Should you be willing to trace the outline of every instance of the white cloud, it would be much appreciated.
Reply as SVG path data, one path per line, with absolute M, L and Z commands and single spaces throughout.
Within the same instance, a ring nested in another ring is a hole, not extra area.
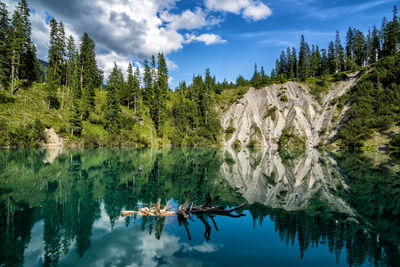
M 272 13 L 271 9 L 266 5 L 262 2 L 258 0 L 205 0 L 206 7 L 210 10 L 217 11 L 221 11 L 233 13 L 238 15 L 241 14 L 244 18 L 255 21 L 259 20 L 264 19 L 271 15 Z
M 32 27 L 33 31 L 32 38 L 38 47 L 38 55 L 42 60 L 47 58 L 49 28 L 46 22 L 47 14 L 55 17 L 57 21 L 63 21 L 67 35 L 71 34 L 77 42 L 84 31 L 96 42 L 97 61 L 100 68 L 104 69 L 106 78 L 112 69 L 115 61 L 121 69 L 125 72 L 129 61 L 136 60 L 142 60 L 160 52 L 167 54 L 180 50 L 188 42 L 181 30 L 187 31 L 209 27 L 219 24 L 222 20 L 199 7 L 193 10 L 183 10 L 178 14 L 170 13 L 175 7 L 176 0 L 146 0 L 142 1 L 132 0 L 119 1 L 115 0 L 73 0 L 57 3 L 52 0 L 31 0 L 30 7 L 34 11 L 32 15 Z M 203 42 L 207 45 L 224 42 L 221 37 L 213 34 L 203 34 L 199 36 L 189 32 L 194 37 L 190 40 Z M 174 62 L 167 61 L 169 69 L 173 70 L 178 68 Z
M 168 28 L 179 30 L 177 29 L 185 29 L 189 30 L 202 28 L 206 26 L 211 26 L 219 24 L 221 21 L 221 19 L 212 16 L 208 17 L 205 11 L 199 7 L 197 7 L 194 12 L 187 10 L 181 13 L 180 15 L 176 14 L 171 14 L 168 12 L 164 12 L 160 15 L 164 22 L 168 22 Z
M 130 61 L 128 57 L 117 54 L 115 51 L 111 51 L 110 53 L 97 55 L 96 58 L 101 67 L 105 74 L 105 80 L 107 80 L 109 75 L 114 67 L 114 62 L 117 63 L 118 68 L 121 69 L 123 74 L 126 75 L 127 69 L 128 66 Z
M 227 40 L 223 40 L 220 36 L 215 34 L 210 34 L 207 33 L 199 35 L 198 36 L 194 34 L 186 34 L 185 37 L 186 38 L 185 43 L 190 43 L 196 41 L 200 42 L 204 42 L 207 45 L 215 44 L 220 43 L 225 43 L 226 41 Z
M 170 60 L 171 59 L 166 58 L 167 69 L 168 68 L 170 70 L 178 70 L 179 68 L 177 64 Z

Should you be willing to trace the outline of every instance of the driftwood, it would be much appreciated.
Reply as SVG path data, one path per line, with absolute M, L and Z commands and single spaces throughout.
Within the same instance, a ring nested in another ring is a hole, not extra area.
M 194 206 L 194 203 L 189 203 L 191 192 L 190 190 L 186 200 L 183 205 L 179 206 L 178 211 L 171 211 L 169 202 L 161 209 L 161 201 L 160 197 L 154 207 L 144 207 L 137 211 L 122 211 L 120 215 L 125 216 L 136 214 L 139 214 L 139 216 L 171 216 L 175 215 L 182 216 L 185 218 L 189 218 L 191 214 L 200 215 L 204 213 L 207 213 L 232 217 L 237 217 L 246 216 L 243 214 L 235 215 L 230 213 L 234 211 L 239 209 L 245 205 L 244 203 L 234 208 L 230 209 L 226 209 L 222 206 L 215 206 L 215 202 L 220 198 L 217 196 L 212 200 L 209 191 L 205 197 L 205 201 L 202 205 L 198 206 Z M 153 203 L 149 205 L 154 205 Z
M 217 223 L 214 219 L 215 216 L 221 216 L 238 217 L 245 216 L 245 214 L 230 214 L 234 211 L 239 209 L 245 205 L 244 203 L 234 208 L 230 209 L 226 209 L 222 206 L 215 206 L 215 202 L 220 198 L 217 196 L 212 200 L 209 192 L 205 197 L 205 201 L 201 206 L 196 206 L 192 203 L 189 204 L 190 196 L 191 192 L 189 192 L 187 199 L 185 203 L 179 207 L 178 213 L 178 222 L 180 226 L 183 225 L 186 231 L 189 240 L 191 240 L 191 236 L 189 228 L 189 223 L 188 219 L 193 220 L 189 215 L 193 214 L 204 224 L 205 228 L 204 236 L 207 241 L 211 240 L 210 239 L 212 227 L 207 219 L 210 219 L 216 231 L 218 231 Z
M 205 201 L 202 205 L 198 206 L 194 206 L 193 202 L 189 204 L 190 197 L 191 193 L 191 190 L 188 194 L 188 195 L 187 199 L 185 203 L 179 207 L 178 212 L 178 214 L 186 218 L 188 218 L 190 214 L 190 213 L 195 214 L 209 213 L 228 216 L 233 217 L 239 217 L 244 216 L 244 214 L 236 215 L 230 214 L 234 211 L 239 209 L 245 205 L 245 202 L 240 205 L 234 208 L 230 209 L 225 209 L 225 207 L 221 206 L 215 206 L 215 202 L 220 198 L 217 196 L 212 201 L 210 193 L 208 192 L 205 197 Z
M 162 210 L 160 204 L 161 200 L 159 197 L 156 206 L 151 208 L 145 207 L 142 208 L 138 211 L 122 211 L 121 214 L 122 216 L 126 216 L 130 215 L 137 214 L 140 216 L 172 216 L 177 214 L 175 213 L 177 212 L 168 210 L 171 208 L 169 203 L 168 202 Z

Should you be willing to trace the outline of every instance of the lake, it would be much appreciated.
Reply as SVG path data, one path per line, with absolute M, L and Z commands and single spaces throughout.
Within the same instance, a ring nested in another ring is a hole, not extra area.
M 370 153 L 357 154 L 351 153 L 333 154 L 318 150 L 288 154 L 271 151 L 204 149 L 132 149 L 36 150 L 30 149 L 0 150 L 0 266 L 254 266 L 400 266 L 400 168 L 398 162 L 386 155 Z M 218 205 L 233 207 L 246 203 L 244 207 L 232 213 L 232 217 L 212 214 L 194 215 L 185 220 L 178 220 L 177 216 L 163 217 L 131 216 L 121 217 L 120 212 L 126 210 L 136 210 L 162 199 L 162 204 L 171 203 L 175 209 L 184 202 L 191 189 L 191 201 L 201 205 L 207 192 L 213 197 L 219 196 Z

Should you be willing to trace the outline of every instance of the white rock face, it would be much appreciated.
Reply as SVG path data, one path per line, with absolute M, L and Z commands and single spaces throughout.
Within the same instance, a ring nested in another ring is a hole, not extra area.
M 310 150 L 297 158 L 292 160 L 283 161 L 278 152 L 270 150 L 258 151 L 251 151 L 246 149 L 236 152 L 228 148 L 225 152 L 225 157 L 231 157 L 230 161 L 225 159 L 221 167 L 220 171 L 225 180 L 238 192 L 246 199 L 249 204 L 258 203 L 273 208 L 277 208 L 291 211 L 306 210 L 314 203 L 320 204 L 332 211 L 344 214 L 352 218 L 356 217 L 356 212 L 342 199 L 338 196 L 339 190 L 346 190 L 348 187 L 336 167 L 336 163 L 333 158 L 326 155 L 322 155 L 316 150 Z
M 41 147 L 63 147 L 64 143 L 64 142 L 63 138 L 59 137 L 55 131 L 55 129 L 51 127 L 52 128 L 47 128 L 44 130 L 45 142 L 44 144 L 40 144 Z
M 279 140 L 282 134 L 283 129 L 291 127 L 294 133 L 306 140 L 306 147 L 311 148 L 317 146 L 320 141 L 324 142 L 335 135 L 337 130 L 337 125 L 344 113 L 336 114 L 339 120 L 331 122 L 332 118 L 336 111 L 335 105 L 330 105 L 331 100 L 342 95 L 356 83 L 358 73 L 349 74 L 347 80 L 335 83 L 331 86 L 329 92 L 321 99 L 320 104 L 303 84 L 295 82 L 288 82 L 284 84 L 277 84 L 260 89 L 250 88 L 246 94 L 228 109 L 229 110 L 221 116 L 221 125 L 225 131 L 229 126 L 233 126 L 235 130 L 231 137 L 227 140 L 223 141 L 224 146 L 229 147 L 238 139 L 242 145 L 248 145 L 254 136 L 254 130 L 251 129 L 256 125 L 261 130 L 261 146 L 273 149 L 277 149 Z M 267 111 L 275 107 L 274 116 L 267 116 Z M 285 94 L 287 102 L 283 96 Z

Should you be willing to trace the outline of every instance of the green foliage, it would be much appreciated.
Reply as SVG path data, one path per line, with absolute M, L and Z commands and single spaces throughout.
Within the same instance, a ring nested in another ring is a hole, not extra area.
M 14 147 L 36 147 L 40 141 L 44 140 L 44 130 L 45 128 L 43 124 L 40 120 L 37 119 L 25 125 L 19 125 L 13 129 L 9 127 L 8 132 L 6 132 L 7 136 L 2 138 L 7 146 Z M 2 127 L 4 129 L 4 123 Z
M 345 99 L 352 103 L 352 107 L 350 111 L 347 115 L 348 119 L 339 132 L 339 137 L 346 148 L 355 149 L 361 148 L 362 142 L 371 136 L 373 130 L 384 132 L 390 128 L 394 123 L 400 120 L 400 90 L 400 54 L 393 57 L 385 57 L 377 62 L 374 69 L 360 80 L 351 90 Z
M 232 143 L 232 148 L 236 150 L 240 150 L 242 147 L 242 143 L 237 139 L 236 138 L 235 142 Z
M 269 108 L 263 117 L 263 119 L 265 119 L 269 117 L 270 117 L 272 121 L 275 121 L 276 117 L 276 114 L 277 108 L 278 107 L 274 106 L 270 108 Z
M 107 96 L 104 117 L 105 122 L 104 126 L 106 130 L 110 133 L 115 134 L 119 134 L 121 126 L 120 123 L 120 109 L 116 95 L 117 91 L 121 85 L 121 82 L 123 85 L 123 79 L 121 71 L 114 62 L 114 67 L 109 77 L 107 89 Z
M 232 135 L 236 130 L 237 129 L 233 126 L 233 122 L 232 119 L 231 119 L 227 128 L 224 132 L 225 132 L 225 139 L 226 141 L 230 139 L 232 136 Z
M 279 140 L 279 149 L 282 150 L 304 150 L 306 146 L 304 138 L 298 135 L 293 133 L 294 129 L 291 127 L 287 127 L 283 129 L 281 136 Z
M 85 121 L 88 118 L 90 113 L 94 111 L 95 105 L 95 89 L 98 73 L 95 57 L 95 45 L 94 41 L 90 38 L 86 32 L 81 37 L 80 55 L 79 56 L 78 67 L 81 71 L 80 72 L 80 85 L 82 93 L 82 117 Z

